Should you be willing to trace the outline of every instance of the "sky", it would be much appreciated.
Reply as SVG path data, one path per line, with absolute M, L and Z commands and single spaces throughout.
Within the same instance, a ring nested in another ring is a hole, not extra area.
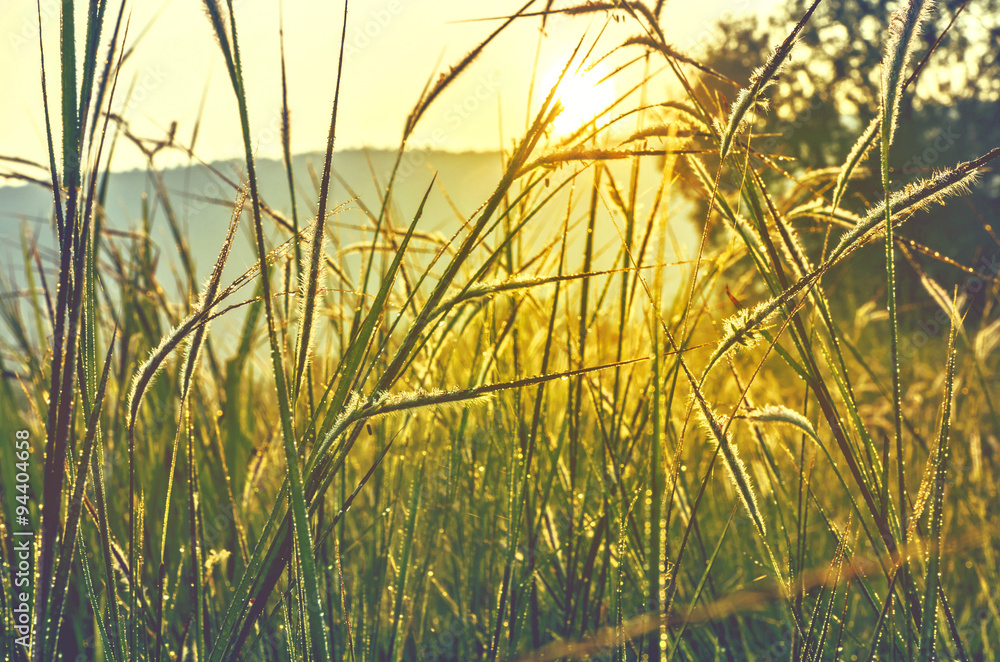
M 475 20 L 512 14 L 523 1 L 415 0 L 350 0 L 337 129 L 337 148 L 398 146 L 406 118 L 425 85 L 458 61 L 501 23 L 495 20 Z M 203 119 L 194 151 L 206 162 L 238 156 L 242 151 L 236 104 L 223 59 L 201 2 L 194 0 L 143 0 L 127 4 L 128 44 L 135 47 L 122 69 L 113 109 L 125 116 L 134 135 L 161 139 L 176 120 L 178 141 L 188 145 L 204 99 Z M 293 153 L 323 150 L 336 86 L 337 58 L 344 10 L 342 3 L 295 0 L 234 0 L 253 140 L 259 157 L 280 157 L 280 24 L 283 19 Z M 421 121 L 411 145 L 457 151 L 495 149 L 507 145 L 524 129 L 540 20 L 527 18 L 508 28 L 436 103 Z M 6 0 L 0 14 L 0 155 L 46 161 L 39 66 L 39 25 L 34 0 Z M 636 32 L 633 24 L 598 17 L 557 17 L 550 20 L 539 56 L 539 86 L 561 68 L 581 37 L 587 45 L 598 39 L 596 52 L 605 53 Z M 712 28 L 722 14 L 765 13 L 776 0 L 702 0 L 698 2 L 667 2 L 663 24 L 674 46 L 695 51 L 720 38 Z M 41 0 L 41 24 L 50 76 L 50 98 L 57 98 L 59 1 Z M 142 167 L 144 158 L 135 147 L 123 146 L 115 154 L 115 169 Z M 178 153 L 157 158 L 160 166 L 187 161 Z M 575 97 L 582 103 L 594 96 L 578 85 Z M 83 16 L 77 19 L 78 34 L 84 32 Z M 111 0 L 108 12 L 117 12 L 119 3 Z

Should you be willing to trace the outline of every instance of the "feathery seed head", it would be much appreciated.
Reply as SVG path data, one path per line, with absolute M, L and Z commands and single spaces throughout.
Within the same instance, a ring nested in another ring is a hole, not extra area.
M 733 315 L 723 321 L 724 336 L 720 341 L 720 346 L 730 346 L 738 351 L 740 348 L 748 350 L 752 348 L 759 342 L 761 335 L 755 328 L 764 322 L 774 314 L 774 309 L 769 310 L 768 301 L 756 304 L 753 308 L 745 308 L 738 311 Z
M 909 0 L 906 6 L 895 11 L 891 17 L 889 27 L 889 36 L 883 61 L 881 82 L 882 92 L 883 146 L 891 144 L 897 124 L 899 102 L 902 92 L 903 80 L 902 73 L 909 62 L 921 24 L 929 17 L 932 3 L 921 0 Z

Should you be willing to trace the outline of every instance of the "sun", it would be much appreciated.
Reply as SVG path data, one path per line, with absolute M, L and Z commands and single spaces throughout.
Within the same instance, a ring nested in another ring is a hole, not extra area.
M 548 93 L 557 83 L 556 98 L 563 109 L 554 120 L 553 127 L 556 134 L 562 136 L 570 135 L 585 125 L 595 122 L 599 125 L 606 120 L 608 109 L 615 100 L 615 88 L 613 80 L 605 78 L 604 72 L 597 68 L 570 68 L 560 82 L 559 77 L 563 70 L 561 66 L 550 71 L 546 78 L 544 92 Z

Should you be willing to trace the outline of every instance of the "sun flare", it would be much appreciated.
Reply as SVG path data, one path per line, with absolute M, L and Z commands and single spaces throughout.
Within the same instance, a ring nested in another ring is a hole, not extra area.
M 607 110 L 615 100 L 614 80 L 606 80 L 604 72 L 596 68 L 592 69 L 582 68 L 578 70 L 571 69 L 560 79 L 563 68 L 558 66 L 550 72 L 546 79 L 546 93 L 556 86 L 556 97 L 562 107 L 561 111 L 554 121 L 553 128 L 556 133 L 561 136 L 572 134 L 581 127 L 596 121 L 598 125 L 607 119 Z

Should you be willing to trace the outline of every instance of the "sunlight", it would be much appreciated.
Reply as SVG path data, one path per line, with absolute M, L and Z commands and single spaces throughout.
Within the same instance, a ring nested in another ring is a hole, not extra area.
M 571 68 L 560 82 L 559 77 L 563 70 L 562 65 L 552 69 L 546 77 L 543 90 L 547 93 L 558 82 L 556 96 L 563 108 L 553 123 L 554 132 L 560 136 L 570 135 L 581 127 L 596 120 L 599 124 L 607 119 L 607 109 L 616 100 L 614 80 L 604 80 L 605 72 L 599 68 L 581 68 L 577 70 Z

